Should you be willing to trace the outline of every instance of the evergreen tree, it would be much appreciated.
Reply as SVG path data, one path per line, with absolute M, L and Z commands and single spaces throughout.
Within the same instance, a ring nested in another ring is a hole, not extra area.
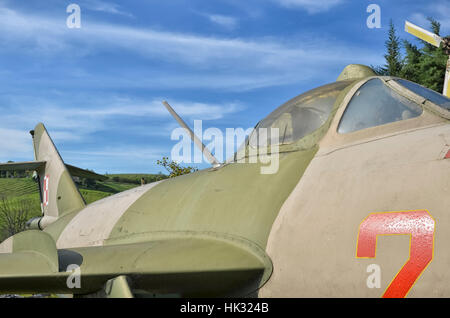
M 405 50 L 406 54 L 404 59 L 404 63 L 401 76 L 402 77 L 417 83 L 420 81 L 420 77 L 421 71 L 419 66 L 422 54 L 418 48 L 418 47 L 414 45 L 406 40 L 403 41 L 403 46 Z
M 421 50 L 421 56 L 417 64 L 420 71 L 418 83 L 436 91 L 441 92 L 443 91 L 444 82 L 446 65 L 448 57 L 445 53 L 442 47 L 438 48 L 426 42 L 422 41 L 425 44 Z M 440 23 L 435 20 L 431 18 L 427 18 L 430 22 L 432 30 L 435 34 L 440 35 Z
M 406 40 L 401 41 L 406 56 L 402 59 L 400 41 L 396 34 L 394 26 L 391 20 L 388 39 L 386 42 L 387 53 L 385 57 L 387 64 L 383 67 L 373 67 L 375 72 L 380 75 L 397 76 L 413 81 L 441 93 L 443 89 L 446 65 L 448 57 L 442 47 L 438 48 L 424 41 L 420 40 L 423 46 L 420 48 Z M 427 18 L 430 22 L 432 31 L 436 34 L 440 36 L 440 23 L 432 18 Z
M 383 69 L 391 76 L 401 76 L 402 66 L 402 59 L 400 49 L 400 41 L 396 34 L 396 31 L 392 20 L 391 19 L 390 24 L 388 36 L 388 39 L 385 44 L 388 53 L 384 56 L 386 60 L 386 64 Z

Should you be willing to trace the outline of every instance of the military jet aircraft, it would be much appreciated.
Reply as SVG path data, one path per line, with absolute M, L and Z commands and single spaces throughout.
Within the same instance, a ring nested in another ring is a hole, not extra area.
M 241 149 L 246 151 L 259 146 L 251 141 L 260 128 L 278 128 L 282 134 L 278 145 L 279 169 L 275 174 L 260 174 L 261 163 L 214 162 L 212 168 L 146 185 L 109 197 L 86 206 L 71 177 L 89 172 L 64 164 L 43 124 L 38 124 L 32 133 L 36 161 L 1 165 L 1 169 L 32 169 L 37 171 L 42 202 L 43 216 L 30 222 L 30 230 L 19 233 L 5 240 L 0 246 L 0 293 L 40 292 L 69 293 L 79 297 L 97 296 L 110 297 L 239 297 L 248 296 L 271 297 L 425 297 L 449 297 L 450 221 L 450 99 L 415 83 L 400 78 L 376 76 L 368 66 L 348 65 L 335 82 L 306 92 L 285 103 L 259 122 Z M 74 287 L 68 283 L 75 272 L 67 268 L 78 268 L 80 284 Z

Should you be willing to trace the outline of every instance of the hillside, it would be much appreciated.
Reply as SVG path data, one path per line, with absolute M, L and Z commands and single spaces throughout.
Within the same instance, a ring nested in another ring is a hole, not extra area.
M 12 226 L 17 228 L 23 231 L 26 220 L 41 215 L 40 200 L 37 183 L 31 178 L 0 178 L 0 242 L 11 234 L 11 226 L 7 223 L 15 219 L 21 221 L 12 221 L 16 224 Z M 138 174 L 117 174 L 109 175 L 108 181 L 99 182 L 83 179 L 76 183 L 81 193 L 87 204 L 89 204 L 117 193 L 131 189 L 140 185 L 142 177 L 148 183 L 156 181 L 168 177 L 164 175 Z
M 35 193 L 38 194 L 38 188 L 36 183 L 30 178 L 0 178 L 0 197 L 4 197 L 8 198 L 17 197 L 28 195 Z
M 36 183 L 30 178 L 16 178 L 8 179 L 0 178 L 0 198 L 4 198 L 8 200 L 18 202 L 16 201 L 30 200 L 35 201 L 35 200 L 39 201 L 39 196 L 38 187 Z M 108 187 L 106 182 L 104 187 L 109 191 L 99 191 L 87 189 L 81 187 L 80 191 L 88 204 L 120 191 L 116 191 L 117 187 Z M 40 212 L 39 204 L 37 206 Z
M 106 176 L 108 176 L 110 180 L 109 181 L 122 183 L 131 184 L 141 184 L 141 179 L 144 179 L 146 183 L 149 183 L 161 180 L 167 178 L 167 176 L 163 174 L 109 174 Z
M 9 200 L 15 200 L 39 198 L 38 187 L 35 181 L 30 178 L 0 178 L 0 198 L 5 198 Z M 88 204 L 108 196 L 139 186 L 141 175 L 134 175 L 139 182 L 133 183 L 116 182 L 112 181 L 96 182 L 87 186 L 82 184 L 78 184 L 81 193 Z

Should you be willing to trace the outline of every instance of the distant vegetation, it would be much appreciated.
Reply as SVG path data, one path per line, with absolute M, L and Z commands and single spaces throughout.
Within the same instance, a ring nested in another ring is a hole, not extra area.
M 0 242 L 17 232 L 24 230 L 26 221 L 34 217 L 41 215 L 40 199 L 37 182 L 31 177 L 33 173 L 27 172 L 6 172 L 0 173 Z M 112 175 L 107 175 L 108 180 L 101 182 L 89 179 L 81 179 L 75 178 L 75 182 L 87 204 L 91 203 L 120 192 L 128 190 L 140 185 L 143 179 L 145 184 L 167 178 L 167 176 L 162 174 L 114 174 Z
M 167 178 L 167 176 L 162 174 L 108 174 L 107 176 L 109 177 L 110 181 L 118 183 L 135 184 L 141 185 L 141 180 L 144 179 L 146 183 L 150 183 L 161 180 Z
M 179 176 L 187 174 L 189 174 L 198 170 L 197 168 L 191 166 L 183 167 L 181 165 L 174 161 L 169 161 L 169 157 L 163 157 L 162 160 L 157 160 L 157 164 L 165 168 L 169 173 L 169 178 L 173 178 Z

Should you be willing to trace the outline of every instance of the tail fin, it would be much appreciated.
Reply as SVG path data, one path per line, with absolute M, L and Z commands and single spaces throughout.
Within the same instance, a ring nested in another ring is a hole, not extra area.
M 61 157 L 47 131 L 43 124 L 39 123 L 34 130 L 30 132 L 33 137 L 33 143 L 35 156 L 35 160 L 39 162 L 45 161 L 45 166 L 37 167 L 38 181 L 41 195 L 42 209 L 44 217 L 40 222 L 40 227 L 43 228 L 57 219 L 57 218 L 85 207 L 85 202 L 74 182 Z
M 39 188 L 40 192 L 43 217 L 30 220 L 31 227 L 43 229 L 49 224 L 61 217 L 72 212 L 80 210 L 85 207 L 85 202 L 78 189 L 73 181 L 72 176 L 104 181 L 108 178 L 88 170 L 84 170 L 64 163 L 48 133 L 44 125 L 40 123 L 30 132 L 33 138 L 33 142 L 35 157 L 35 161 L 31 162 L 13 163 L 0 164 L 0 171 L 28 170 L 29 171 L 33 170 L 37 172 Z

